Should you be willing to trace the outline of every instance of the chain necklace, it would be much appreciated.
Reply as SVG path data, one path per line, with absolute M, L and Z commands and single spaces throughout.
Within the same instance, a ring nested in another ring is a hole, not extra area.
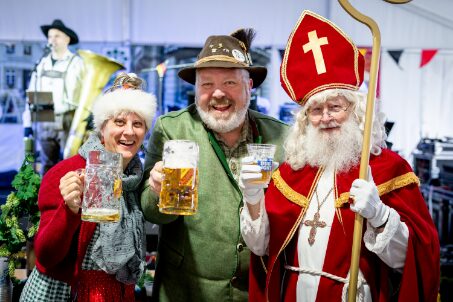
M 317 200 L 317 204 L 318 204 L 316 213 L 314 215 L 312 220 L 305 220 L 303 225 L 311 227 L 308 239 L 309 245 L 313 245 L 315 241 L 315 237 L 317 232 L 317 227 L 323 228 L 327 225 L 324 221 L 320 221 L 320 209 L 326 201 L 333 189 L 333 187 L 332 187 L 323 199 L 321 203 L 319 201 L 318 192 L 317 194 L 317 189 L 316 187 L 315 194 Z

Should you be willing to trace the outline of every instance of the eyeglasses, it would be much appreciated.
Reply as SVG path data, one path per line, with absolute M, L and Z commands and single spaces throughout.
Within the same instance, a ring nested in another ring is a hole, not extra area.
M 345 107 L 338 104 L 333 104 L 327 105 L 327 115 L 330 117 L 334 117 L 339 113 L 343 111 L 347 111 L 351 104 L 350 102 L 347 107 Z M 323 117 L 325 110 L 326 106 L 316 106 L 307 110 L 307 114 L 310 118 L 315 119 L 320 119 Z

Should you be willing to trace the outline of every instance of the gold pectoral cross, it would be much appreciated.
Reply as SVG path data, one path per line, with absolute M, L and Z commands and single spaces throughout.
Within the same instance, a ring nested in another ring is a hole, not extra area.
M 320 221 L 320 216 L 319 209 L 314 215 L 313 220 L 305 220 L 304 223 L 305 226 L 309 226 L 311 227 L 308 240 L 308 241 L 311 246 L 315 242 L 315 238 L 317 231 L 317 229 L 318 227 L 323 228 L 327 225 L 326 224 L 324 221 Z

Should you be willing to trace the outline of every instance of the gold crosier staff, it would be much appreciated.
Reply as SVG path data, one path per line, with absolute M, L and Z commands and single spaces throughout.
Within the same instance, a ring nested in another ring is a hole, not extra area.
M 377 24 L 374 20 L 358 11 L 346 0 L 338 0 L 340 4 L 353 18 L 369 27 L 373 36 L 372 53 L 370 71 L 370 75 L 367 98 L 367 103 L 365 119 L 365 125 L 363 137 L 363 142 L 361 154 L 360 170 L 359 179 L 367 179 L 368 175 L 368 170 L 370 150 L 371 127 L 373 119 L 377 77 L 378 67 L 380 52 L 381 37 L 379 28 Z M 355 302 L 356 298 L 359 264 L 360 253 L 362 237 L 363 217 L 356 213 L 355 215 L 353 241 L 351 259 L 350 274 L 348 294 L 348 302 Z M 404 4 L 412 0 L 383 0 L 395 4 Z

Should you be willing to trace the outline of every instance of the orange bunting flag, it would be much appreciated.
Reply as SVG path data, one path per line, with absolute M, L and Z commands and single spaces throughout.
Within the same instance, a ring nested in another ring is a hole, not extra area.
M 166 71 L 167 67 L 165 62 L 164 62 L 162 63 L 161 63 L 156 66 L 156 70 L 158 74 L 158 76 L 162 78 L 164 75 Z

